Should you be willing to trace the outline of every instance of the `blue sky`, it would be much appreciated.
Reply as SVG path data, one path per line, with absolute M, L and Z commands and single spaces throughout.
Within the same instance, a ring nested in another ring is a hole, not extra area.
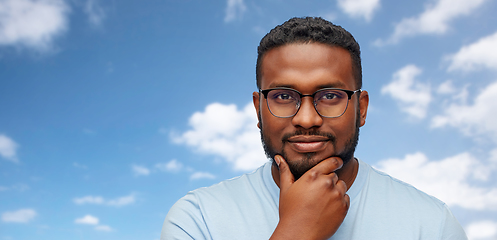
M 446 202 L 466 230 L 471 240 L 497 239 L 497 97 L 497 2 L 489 0 L 443 0 L 405 1 L 370 0 L 286 1 L 276 0 L 178 1 L 28 0 L 0 0 L 0 240 L 31 239 L 158 239 L 163 220 L 174 202 L 191 190 L 251 171 L 265 161 L 250 97 L 255 87 L 256 48 L 260 40 L 271 28 L 294 16 L 321 16 L 349 30 L 361 45 L 363 63 L 364 89 L 368 90 L 371 102 L 366 124 L 362 129 L 356 157 Z

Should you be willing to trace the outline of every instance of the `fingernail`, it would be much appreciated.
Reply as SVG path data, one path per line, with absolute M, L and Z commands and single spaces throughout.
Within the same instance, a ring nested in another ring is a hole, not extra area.
M 281 161 L 280 158 L 280 156 L 278 155 L 274 157 L 274 159 L 277 165 L 279 166 Z

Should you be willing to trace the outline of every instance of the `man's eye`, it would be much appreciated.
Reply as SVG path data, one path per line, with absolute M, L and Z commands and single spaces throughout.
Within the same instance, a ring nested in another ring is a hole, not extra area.
M 316 96 L 316 101 L 323 103 L 330 104 L 337 104 L 341 102 L 345 97 L 346 99 L 346 94 L 342 94 L 341 92 L 337 91 L 326 91 L 322 92 Z
M 329 93 L 325 93 L 318 99 L 323 100 L 338 100 L 340 97 L 340 95 L 336 93 L 332 92 L 327 92 Z
M 279 99 L 283 100 L 287 100 L 292 99 L 292 96 L 288 94 L 280 94 L 276 97 Z
M 321 98 L 328 100 L 334 99 L 338 97 L 336 94 L 332 93 L 327 93 Z

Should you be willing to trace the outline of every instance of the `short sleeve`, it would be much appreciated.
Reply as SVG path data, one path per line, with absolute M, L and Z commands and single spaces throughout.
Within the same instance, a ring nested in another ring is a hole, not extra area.
M 164 221 L 161 233 L 161 240 L 207 239 L 211 239 L 200 209 L 197 198 L 193 192 L 191 192 L 176 202 L 171 208 Z
M 445 213 L 445 219 L 444 223 L 442 227 L 442 235 L 440 239 L 445 240 L 466 240 L 468 239 L 462 227 L 455 217 L 453 215 L 446 205 L 444 205 L 445 207 L 444 211 Z

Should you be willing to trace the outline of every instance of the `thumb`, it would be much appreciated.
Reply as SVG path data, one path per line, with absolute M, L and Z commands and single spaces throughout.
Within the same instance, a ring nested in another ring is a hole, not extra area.
M 281 190 L 285 190 L 291 186 L 294 182 L 294 177 L 290 170 L 288 165 L 284 158 L 280 155 L 276 155 L 274 158 L 278 166 L 279 170 L 280 188 Z

